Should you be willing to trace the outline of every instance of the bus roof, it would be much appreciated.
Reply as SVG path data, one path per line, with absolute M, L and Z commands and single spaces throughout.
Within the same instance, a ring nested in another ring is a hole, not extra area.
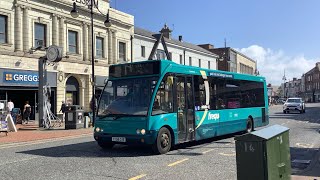
M 255 81 L 265 81 L 265 78 L 261 76 L 257 76 L 246 74 L 242 74 L 233 72 L 217 70 L 208 69 L 192 66 L 178 64 L 172 61 L 168 60 L 149 60 L 145 61 L 135 61 L 137 62 L 119 64 L 111 65 L 110 68 L 120 66 L 124 66 L 132 64 L 132 65 L 136 64 L 141 64 L 153 62 L 158 62 L 160 65 L 161 69 L 159 73 L 163 74 L 168 72 L 186 74 L 201 75 L 201 71 L 207 72 L 206 73 L 206 75 L 210 77 L 211 76 L 222 78 L 231 79 L 239 79 Z

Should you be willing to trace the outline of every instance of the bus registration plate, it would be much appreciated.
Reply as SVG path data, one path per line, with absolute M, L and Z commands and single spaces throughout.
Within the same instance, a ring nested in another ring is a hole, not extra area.
M 119 142 L 126 142 L 126 138 L 124 137 L 112 137 L 112 141 Z

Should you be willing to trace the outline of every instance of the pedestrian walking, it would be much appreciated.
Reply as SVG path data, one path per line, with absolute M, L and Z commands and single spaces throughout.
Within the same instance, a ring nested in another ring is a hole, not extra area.
M 62 112 L 63 114 L 63 123 L 65 120 L 65 115 L 66 105 L 64 101 L 62 101 L 61 107 L 59 112 Z
M 25 103 L 23 112 L 24 120 L 26 123 L 27 125 L 30 119 L 31 111 L 31 106 L 29 105 L 29 101 L 26 101 Z
M 10 98 L 7 104 L 7 106 L 9 113 L 11 113 L 13 108 L 14 108 L 14 104 L 11 100 Z

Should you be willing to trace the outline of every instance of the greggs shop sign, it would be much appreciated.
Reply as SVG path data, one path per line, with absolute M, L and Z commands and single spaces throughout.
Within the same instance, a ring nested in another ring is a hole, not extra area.
M 39 80 L 38 75 L 38 73 L 28 72 L 29 73 L 23 72 L 19 73 L 17 72 L 13 72 L 7 71 L 9 72 L 4 71 L 6 72 L 3 72 L 3 82 L 7 83 L 11 83 L 28 84 L 32 84 L 37 85 Z
M 21 86 L 34 87 L 38 87 L 39 81 L 39 76 L 37 71 L 16 70 L 12 69 L 6 69 L 0 68 L 0 90 L 1 88 L 1 87 L 10 86 Z M 52 87 L 56 87 L 57 85 L 57 73 L 55 72 L 47 72 L 47 83 Z

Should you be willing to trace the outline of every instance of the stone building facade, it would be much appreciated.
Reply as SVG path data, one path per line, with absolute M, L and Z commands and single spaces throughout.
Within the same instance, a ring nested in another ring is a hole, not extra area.
M 218 57 L 217 55 L 205 49 L 193 44 L 183 41 L 182 36 L 179 37 L 179 39 L 174 39 L 171 35 L 171 30 L 166 26 L 158 33 L 152 32 L 141 28 L 135 27 L 134 40 L 133 39 L 134 56 L 133 54 L 135 60 L 147 60 L 149 57 L 153 48 L 153 47 L 157 40 L 157 38 L 161 31 L 163 32 L 164 39 L 172 61 L 173 61 L 179 64 L 194 66 L 211 69 L 216 69 L 216 61 Z M 151 59 L 167 59 L 164 50 L 162 43 L 160 42 L 154 57 Z
M 217 68 L 218 70 L 234 72 L 246 74 L 255 75 L 257 74 L 257 66 L 256 61 L 248 57 L 232 48 L 228 47 L 222 48 L 214 48 L 214 46 L 210 44 L 201 44 L 203 45 L 199 45 L 199 46 L 204 48 L 211 52 L 215 53 L 219 56 L 219 60 L 217 62 Z
M 314 68 L 313 68 L 306 73 L 304 75 L 305 96 L 305 100 L 308 102 L 320 102 L 320 62 L 317 62 Z
M 12 99 L 18 108 L 22 108 L 25 101 L 28 101 L 32 107 L 34 118 L 37 114 L 38 63 L 38 59 L 46 53 L 43 51 L 38 51 L 31 53 L 30 49 L 41 45 L 45 47 L 52 45 L 56 45 L 62 47 L 64 56 L 69 58 L 64 58 L 59 63 L 47 65 L 48 72 L 48 82 L 52 90 L 51 94 L 52 110 L 58 114 L 62 101 L 83 106 L 85 110 L 89 110 L 89 102 L 92 96 L 91 63 L 91 35 L 90 12 L 84 1 L 74 0 L 1 0 L 0 15 L 0 82 L 1 86 L 0 91 L 0 100 L 5 100 Z M 98 9 L 94 7 L 94 33 L 93 31 L 94 43 L 96 86 L 103 86 L 103 82 L 107 77 L 109 65 L 124 62 L 130 61 L 131 47 L 131 37 L 134 32 L 134 18 L 130 15 L 111 8 L 108 0 L 99 0 Z M 80 17 L 76 18 L 71 17 L 70 13 L 73 2 L 76 2 L 79 8 Z M 108 12 L 112 23 L 110 28 L 104 27 L 104 21 Z

